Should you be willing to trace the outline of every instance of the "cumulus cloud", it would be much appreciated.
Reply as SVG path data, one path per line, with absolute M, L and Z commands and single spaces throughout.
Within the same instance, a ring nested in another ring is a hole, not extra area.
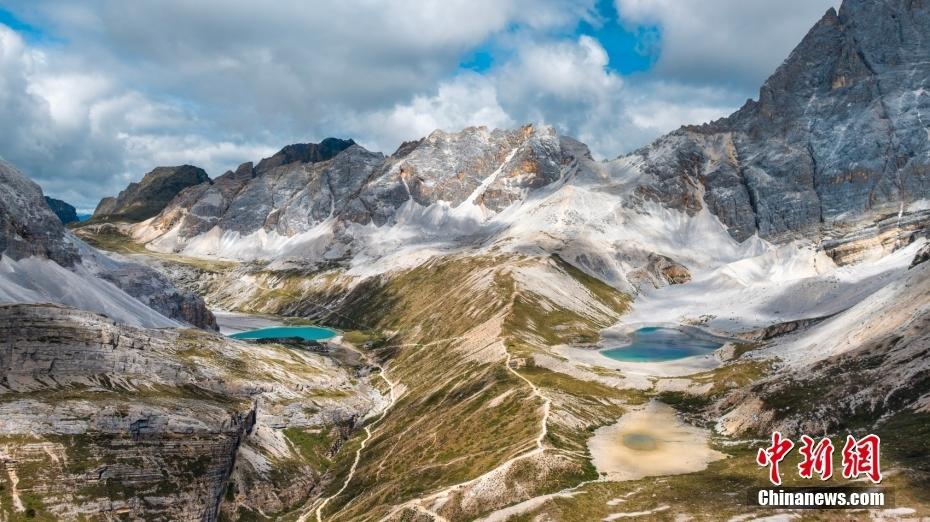
M 100 73 L 71 68 L 48 53 L 31 47 L 15 32 L 0 24 L 0 120 L 6 123 L 0 127 L 0 144 L 2 155 L 38 182 L 47 194 L 64 199 L 85 210 L 93 207 L 102 195 L 113 193 L 156 165 L 185 163 L 196 161 L 215 172 L 230 165 L 245 152 L 258 155 L 271 153 L 272 147 L 245 141 L 231 142 L 198 132 L 196 119 L 176 104 L 159 102 Z
M 812 25 L 830 7 L 836 7 L 840 0 L 790 0 L 749 2 L 744 0 L 614 0 L 620 19 L 629 26 L 644 25 L 657 25 L 661 32 L 661 47 L 655 75 L 684 82 L 722 85 L 729 83 L 753 91 L 783 61 Z
M 0 127 L 0 153 L 38 181 L 48 193 L 86 208 L 157 165 L 194 163 L 215 176 L 241 162 L 259 159 L 288 143 L 319 140 L 327 136 L 352 137 L 369 148 L 390 152 L 402 141 L 419 138 L 437 128 L 452 131 L 471 125 L 511 127 L 527 122 L 549 124 L 588 143 L 598 157 L 615 157 L 685 123 L 698 123 L 728 114 L 749 96 L 832 1 L 742 2 L 735 0 L 614 0 L 620 22 L 629 28 L 658 27 L 659 40 L 640 43 L 657 47 L 658 61 L 651 70 L 622 76 L 599 40 L 577 33 L 581 21 L 597 26 L 618 23 L 604 17 L 596 0 L 451 0 L 444 2 L 368 0 L 361 2 L 283 0 L 271 6 L 243 0 L 90 1 L 79 4 L 62 0 L 13 1 L 8 9 L 41 31 L 28 41 L 0 24 L 0 119 L 14 124 Z M 489 48 L 495 57 L 491 67 L 477 72 L 461 69 L 458 63 L 478 48 Z
M 619 152 L 621 145 L 629 139 L 631 122 L 626 109 L 624 80 L 608 68 L 609 58 L 603 47 L 595 40 L 587 36 L 582 36 L 576 40 L 546 43 L 524 42 L 517 51 L 514 60 L 495 73 L 504 108 L 518 120 L 538 122 L 551 125 L 587 143 L 596 154 L 604 155 Z
M 729 114 L 735 107 L 731 93 L 725 89 L 685 84 L 648 77 L 623 78 L 609 67 L 609 58 L 602 45 L 587 35 L 574 40 L 538 41 L 522 40 L 514 46 L 512 59 L 483 75 L 466 72 L 440 84 L 433 95 L 417 95 L 411 102 L 397 105 L 389 111 L 375 116 L 360 115 L 355 119 L 357 133 L 365 136 L 370 123 L 378 130 L 370 142 L 375 145 L 395 145 L 399 137 L 422 136 L 435 129 L 454 130 L 470 125 L 482 124 L 491 127 L 511 127 L 524 121 L 553 126 L 586 143 L 597 157 L 609 158 L 642 145 L 662 134 L 688 123 L 702 123 Z
M 389 109 L 367 113 L 350 112 L 350 120 L 347 125 L 353 135 L 360 137 L 361 143 L 373 149 L 389 151 L 396 147 L 399 141 L 413 139 L 424 136 L 437 129 L 453 132 L 469 126 L 485 126 L 501 128 L 513 127 L 517 124 L 499 104 L 497 87 L 485 76 L 467 71 L 453 79 L 439 84 L 434 94 L 416 94 L 410 102 L 396 104 Z

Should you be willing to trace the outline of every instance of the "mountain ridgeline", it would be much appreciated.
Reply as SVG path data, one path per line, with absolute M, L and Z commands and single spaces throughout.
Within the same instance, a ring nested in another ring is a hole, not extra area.
M 63 201 L 45 196 L 44 199 L 49 207 L 61 221 L 64 224 L 75 222 L 79 220 L 75 207 Z
M 705 204 L 726 224 L 735 238 L 742 240 L 755 233 L 767 238 L 797 232 L 814 234 L 861 217 L 898 214 L 930 192 L 928 124 L 922 117 L 930 104 L 930 92 L 924 92 L 930 73 L 930 12 L 924 2 L 897 0 L 889 1 L 846 1 L 838 13 L 831 8 L 762 87 L 758 101 L 750 100 L 732 116 L 698 127 L 685 127 L 640 152 L 668 192 L 689 192 L 688 186 L 701 184 Z M 675 152 L 663 155 L 660 151 L 670 148 Z
M 181 251 L 196 237 L 206 233 L 247 235 L 262 231 L 288 237 L 310 231 L 327 220 L 333 222 L 330 257 L 353 250 L 352 224 L 392 225 L 403 219 L 399 213 L 409 201 L 423 208 L 438 205 L 455 208 L 467 203 L 481 207 L 485 220 L 563 182 L 583 184 L 591 170 L 602 177 L 621 173 L 638 184 L 624 197 L 627 207 L 653 202 L 692 216 L 706 209 L 716 216 L 734 239 L 741 242 L 755 235 L 775 242 L 805 237 L 840 250 L 848 233 L 869 226 L 884 234 L 892 217 L 893 238 L 882 241 L 907 241 L 908 234 L 927 223 L 926 199 L 930 188 L 930 138 L 922 114 L 930 113 L 930 91 L 923 90 L 930 72 L 930 13 L 924 3 L 898 0 L 886 2 L 846 1 L 838 12 L 831 8 L 762 87 L 758 100 L 751 100 L 731 116 L 705 125 L 684 127 L 631 154 L 606 163 L 594 162 L 585 146 L 550 129 L 528 126 L 511 131 L 470 128 L 454 133 L 437 131 L 418 141 L 405 143 L 391 156 L 369 151 L 351 141 L 328 139 L 320 143 L 291 145 L 253 167 L 249 162 L 211 181 L 205 180 L 180 192 L 138 236 L 156 248 Z M 155 215 L 154 206 L 136 217 Z M 97 213 L 111 204 L 103 200 Z
M 108 197 L 101 200 L 92 217 L 92 221 L 139 221 L 147 219 L 155 215 L 183 189 L 201 183 L 210 181 L 209 177 L 203 169 L 188 165 L 173 167 L 158 167 L 145 175 L 139 183 L 132 183 L 116 197 Z

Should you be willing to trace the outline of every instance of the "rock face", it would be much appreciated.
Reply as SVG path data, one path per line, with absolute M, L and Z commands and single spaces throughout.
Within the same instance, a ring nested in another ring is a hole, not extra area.
M 424 208 L 442 201 L 455 209 L 466 202 L 477 204 L 493 212 L 498 212 L 510 204 L 523 198 L 526 191 L 545 186 L 559 179 L 562 165 L 572 159 L 571 152 L 562 149 L 562 141 L 553 128 L 538 128 L 528 125 L 514 131 L 492 130 L 482 127 L 471 127 L 457 133 L 448 133 L 438 130 L 421 140 L 401 147 L 380 166 L 375 174 L 346 206 L 345 219 L 364 224 L 371 222 L 382 226 L 404 202 L 411 200 Z
M 66 267 L 72 266 L 79 258 L 76 246 L 64 240 L 66 232 L 61 222 L 44 201 L 41 190 L 37 185 L 17 171 L 12 165 L 0 160 L 0 229 L 0 253 L 15 260 L 32 256 L 46 258 Z
M 345 140 L 334 138 L 326 138 L 318 144 L 310 143 L 288 145 L 271 157 L 263 159 L 256 167 L 256 172 L 261 173 L 276 167 L 292 163 L 317 163 L 331 159 L 340 152 L 355 144 L 353 140 Z
M 49 207 L 61 221 L 64 224 L 79 221 L 75 207 L 63 201 L 45 196 L 45 201 Z
M 147 219 L 157 214 L 179 193 L 185 188 L 209 181 L 209 177 L 203 169 L 189 165 L 173 167 L 158 167 L 146 174 L 140 182 L 131 184 L 116 197 L 104 198 L 97 206 L 92 219 L 98 220 L 135 222 Z
M 930 8 L 925 2 L 846 0 L 838 13 L 831 8 L 762 87 L 758 101 L 749 101 L 730 117 L 699 127 L 684 127 L 637 153 L 658 182 L 651 197 L 691 212 L 705 204 L 728 228 L 733 237 L 742 240 L 756 233 L 766 238 L 819 233 L 868 217 L 897 214 L 930 194 L 930 137 L 922 117 L 930 107 L 930 92 L 924 92 L 925 80 L 930 74 Z
M 328 454 L 317 455 L 299 443 L 312 436 L 324 442 L 322 451 L 338 448 L 352 423 L 371 408 L 377 393 L 319 356 L 277 346 L 247 346 L 203 331 L 170 329 L 149 330 L 125 326 L 88 312 L 52 305 L 0 305 L 0 485 L 4 494 L 0 516 L 4 521 L 25 518 L 64 520 L 82 519 L 217 520 L 221 505 L 244 518 L 257 511 L 270 514 L 295 508 L 318 492 Z
M 453 208 L 468 204 L 495 213 L 524 198 L 528 192 L 551 184 L 561 178 L 565 166 L 576 160 L 576 155 L 589 156 L 587 149 L 573 140 L 558 136 L 553 129 L 527 126 L 511 131 L 472 127 L 456 133 L 437 131 L 422 140 L 403 144 L 391 157 L 371 152 L 349 141 L 329 139 L 318 145 L 291 145 L 254 167 L 249 162 L 218 178 L 211 184 L 202 184 L 185 190 L 138 235 L 148 241 L 168 234 L 176 247 L 181 248 L 187 240 L 216 228 L 219 232 L 246 235 L 261 231 L 290 236 L 309 231 L 332 217 L 342 226 L 354 224 L 383 226 L 392 223 L 399 208 L 409 201 L 424 208 L 438 203 Z
M 930 243 L 921 248 L 915 256 L 910 265 L 910 268 L 913 268 L 917 266 L 930 260 Z
M 653 253 L 648 255 L 646 265 L 628 273 L 628 278 L 636 287 L 641 289 L 650 287 L 655 288 L 676 284 L 684 284 L 691 281 L 691 275 L 687 268 L 666 256 Z
M 166 326 L 177 320 L 208 329 L 216 329 L 215 320 L 200 297 L 176 288 L 161 274 L 142 265 L 106 256 L 87 245 L 67 230 L 45 202 L 40 188 L 7 163 L 0 161 L 0 253 L 7 270 L 0 271 L 0 302 L 59 302 L 107 314 L 135 324 L 150 326 Z
M 287 234 L 304 231 L 330 214 L 340 192 L 353 189 L 351 175 L 367 176 L 372 167 L 369 163 L 380 161 L 382 155 L 369 153 L 349 140 L 329 138 L 318 144 L 301 144 L 289 145 L 270 158 L 264 158 L 256 167 L 251 163 L 242 164 L 234 171 L 229 171 L 210 183 L 204 183 L 191 187 L 179 194 L 175 200 L 163 210 L 152 226 L 154 230 L 163 232 L 177 228 L 178 235 L 182 238 L 194 237 L 218 226 L 222 229 L 246 234 L 260 229 L 279 230 Z

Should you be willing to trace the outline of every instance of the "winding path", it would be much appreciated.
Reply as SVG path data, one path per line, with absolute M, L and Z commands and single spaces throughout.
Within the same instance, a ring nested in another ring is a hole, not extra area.
M 379 376 L 389 385 L 389 403 L 382 411 L 378 418 L 365 427 L 366 435 L 356 452 L 353 463 L 343 484 L 337 492 L 323 499 L 314 511 L 309 509 L 298 518 L 298 522 L 306 522 L 310 515 L 314 513 L 317 522 L 322 522 L 323 510 L 330 500 L 341 494 L 347 487 L 353 478 L 361 458 L 362 452 L 373 435 L 373 426 L 383 420 L 387 413 L 395 404 L 397 399 L 395 390 L 398 383 L 392 381 L 387 377 L 385 368 L 379 364 L 372 364 L 372 366 L 379 369 Z M 424 343 L 415 343 L 392 345 L 387 347 L 412 346 L 427 346 L 462 338 L 457 336 Z M 343 346 L 354 351 L 371 363 L 370 356 L 346 342 Z M 445 521 L 442 517 L 430 512 L 440 522 Z M 428 513 L 424 508 L 419 510 Z
M 429 510 L 423 506 L 424 502 L 433 501 L 444 496 L 457 489 L 463 488 L 475 483 L 494 473 L 511 465 L 515 462 L 540 454 L 545 450 L 544 441 L 548 433 L 547 423 L 549 419 L 551 407 L 551 400 L 540 392 L 537 386 L 518 372 L 511 365 L 512 357 L 509 351 L 506 356 L 505 363 L 507 370 L 531 387 L 532 395 L 543 400 L 543 414 L 540 432 L 535 441 L 535 448 L 510 458 L 492 469 L 477 477 L 470 480 L 449 486 L 427 496 L 410 500 L 398 506 L 381 520 L 389 520 L 396 514 L 405 509 L 410 508 L 433 516 L 435 520 L 442 522 L 445 518 Z
M 547 426 L 551 408 L 551 400 L 540 392 L 537 386 L 528 379 L 512 368 L 511 364 L 512 356 L 508 351 L 505 363 L 507 370 L 525 382 L 531 387 L 533 396 L 543 399 L 543 417 L 541 423 L 541 428 L 540 433 L 536 440 L 537 449 L 530 452 L 514 458 L 501 465 L 508 464 L 520 458 L 523 458 L 544 451 L 544 441 L 548 433 Z
M 387 520 L 403 510 L 409 508 L 430 516 L 437 522 L 446 522 L 445 518 L 427 508 L 422 504 L 444 496 L 455 490 L 471 485 L 498 471 L 507 467 L 518 461 L 540 454 L 546 449 L 544 442 L 548 432 L 548 424 L 551 408 L 551 400 L 543 394 L 535 384 L 511 367 L 512 355 L 508 352 L 504 361 L 507 370 L 530 387 L 532 396 L 543 400 L 543 414 L 539 433 L 535 440 L 533 448 L 508 459 L 487 472 L 470 480 L 449 486 L 427 496 L 410 500 L 398 506 L 381 520 Z M 298 518 L 298 522 L 306 522 L 311 514 L 315 515 L 316 522 L 323 522 L 323 511 L 330 500 L 344 492 L 353 478 L 361 458 L 361 454 L 373 435 L 373 427 L 383 420 L 396 401 L 395 389 L 398 383 L 390 381 L 382 365 L 374 364 L 380 370 L 379 375 L 389 386 L 389 403 L 382 411 L 378 418 L 365 427 L 366 434 L 355 454 L 355 458 L 347 476 L 339 490 L 322 500 L 315 510 L 306 512 Z M 411 342 L 410 346 L 423 346 L 449 341 L 459 337 L 454 337 L 423 344 Z M 352 347 L 352 349 L 367 358 L 366 354 Z
M 379 375 L 389 387 L 389 403 L 382 411 L 378 418 L 364 428 L 366 434 L 359 447 L 356 451 L 353 463 L 340 489 L 333 494 L 327 497 L 319 504 L 315 510 L 315 517 L 317 522 L 322 522 L 322 516 L 323 510 L 330 500 L 341 494 L 347 487 L 353 478 L 360 460 L 362 452 L 371 438 L 373 434 L 372 426 L 380 422 L 396 402 L 395 390 L 397 383 L 392 381 L 387 377 L 386 372 L 383 366 L 376 364 L 375 367 L 379 369 Z M 306 522 L 311 513 L 307 511 L 298 518 L 298 522 Z M 355 351 L 367 358 L 367 356 L 357 349 L 351 348 Z

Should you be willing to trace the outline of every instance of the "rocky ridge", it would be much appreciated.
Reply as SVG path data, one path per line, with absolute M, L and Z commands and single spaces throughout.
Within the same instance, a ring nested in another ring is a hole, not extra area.
M 187 187 L 210 181 L 209 177 L 203 169 L 189 165 L 172 167 L 158 167 L 148 173 L 137 183 L 133 182 L 116 197 L 108 197 L 101 200 L 94 212 L 92 219 L 96 221 L 139 221 L 150 218 L 158 213 L 180 192 Z
M 130 517 L 151 520 L 216 520 L 220 507 L 240 516 L 249 512 L 276 513 L 296 508 L 318 490 L 330 458 L 351 425 L 375 405 L 379 394 L 317 354 L 270 345 L 247 346 L 202 331 L 172 329 L 148 330 L 124 326 L 92 313 L 51 305 L 4 305 L 0 307 L 0 509 L 0 518 L 33 517 L 62 519 Z
M 45 196 L 45 200 L 49 207 L 62 222 L 64 224 L 75 222 L 79 220 L 75 207 L 63 201 Z
M 759 100 L 751 100 L 731 116 L 705 125 L 684 127 L 637 153 L 665 190 L 656 196 L 690 212 L 701 199 L 739 241 L 757 233 L 763 238 L 798 237 L 831 238 L 833 228 L 865 218 L 882 218 L 918 210 L 930 190 L 927 156 L 930 142 L 922 116 L 930 106 L 930 93 L 924 91 L 930 67 L 924 58 L 930 50 L 930 10 L 921 2 L 897 0 L 885 2 L 845 1 L 838 12 L 831 7 L 760 90 Z
M 178 289 L 164 276 L 152 269 L 120 258 L 107 256 L 85 244 L 68 230 L 46 204 L 40 188 L 7 163 L 0 161 L 0 248 L 3 262 L 9 269 L 0 274 L 0 302 L 59 302 L 109 314 L 135 324 L 151 326 L 166 326 L 182 321 L 199 327 L 216 329 L 215 320 L 201 299 L 193 294 Z
M 352 142 L 328 139 L 318 144 L 288 146 L 273 157 L 264 159 L 254 168 L 248 163 L 219 177 L 211 184 L 202 184 L 184 191 L 162 212 L 136 233 L 139 237 L 174 250 L 182 249 L 190 240 L 206 233 L 233 233 L 244 236 L 261 232 L 288 237 L 310 232 L 332 218 L 336 224 L 334 244 L 351 242 L 344 229 L 350 224 L 382 226 L 393 222 L 401 206 L 409 200 L 424 207 L 439 203 L 452 207 L 478 205 L 496 212 L 523 198 L 527 191 L 545 186 L 560 178 L 563 164 L 570 162 L 572 151 L 562 149 L 562 139 L 552 130 L 527 126 L 514 131 L 490 130 L 483 128 L 470 128 L 458 133 L 435 132 L 426 138 L 403 146 L 391 157 L 368 151 Z M 306 160 L 290 152 L 297 146 L 332 151 L 332 156 L 321 155 Z
M 224 183 L 199 185 L 178 196 L 159 216 L 137 230 L 137 238 L 159 250 L 238 256 L 215 245 L 245 237 L 262 238 L 261 258 L 286 255 L 287 238 L 313 236 L 314 246 L 300 255 L 346 261 L 371 245 L 360 226 L 395 227 L 416 217 L 425 225 L 443 224 L 460 245 L 509 237 L 511 225 L 505 216 L 554 191 L 590 188 L 613 194 L 618 212 L 652 213 L 651 202 L 693 218 L 706 209 L 738 243 L 756 236 L 776 243 L 803 239 L 823 245 L 840 263 L 851 262 L 863 251 L 906 242 L 913 231 L 926 226 L 930 218 L 928 178 L 930 143 L 921 114 L 930 111 L 930 91 L 924 92 L 929 65 L 920 57 L 930 54 L 930 15 L 924 3 L 901 0 L 878 3 L 854 0 L 828 11 L 760 90 L 760 95 L 729 117 L 702 126 L 686 126 L 629 155 L 609 162 L 594 162 L 585 146 L 548 128 L 525 127 L 510 131 L 471 128 L 453 133 L 438 131 L 420 140 L 407 142 L 387 158 L 357 145 L 330 147 L 331 157 L 300 157 L 299 147 L 326 149 L 330 139 L 318 145 L 291 145 L 253 169 L 250 163 L 224 175 Z M 646 252 L 674 257 L 671 252 Z

